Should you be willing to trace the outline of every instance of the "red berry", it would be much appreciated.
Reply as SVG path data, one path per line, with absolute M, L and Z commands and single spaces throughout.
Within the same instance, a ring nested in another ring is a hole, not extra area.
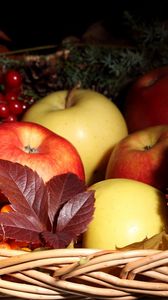
M 12 114 L 11 113 L 8 117 L 3 119 L 3 122 L 13 122 L 17 121 L 17 116 Z
M 9 115 L 9 108 L 7 104 L 5 103 L 0 103 L 0 117 L 3 118 L 7 118 Z
M 18 100 L 18 95 L 15 91 L 11 90 L 7 92 L 6 91 L 5 97 L 7 102 L 8 101 L 9 103 L 9 101 Z
M 22 82 L 22 77 L 20 73 L 18 71 L 14 70 L 8 70 L 5 75 L 5 84 L 8 90 L 9 89 L 16 89 L 21 88 Z
M 12 114 L 17 115 L 21 114 L 23 110 L 21 102 L 18 100 L 11 100 L 13 101 L 9 101 L 9 110 Z
M 22 104 L 22 109 L 24 113 L 28 108 L 29 107 L 28 103 L 24 102 L 20 103 Z

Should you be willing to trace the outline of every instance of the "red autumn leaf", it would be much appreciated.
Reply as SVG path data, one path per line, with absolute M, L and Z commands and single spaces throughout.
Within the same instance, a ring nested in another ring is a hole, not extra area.
M 83 227 L 82 227 L 85 223 L 86 218 L 88 219 L 90 211 L 91 210 L 93 210 L 93 203 L 92 199 L 93 193 L 92 191 L 87 191 L 89 192 L 84 192 L 74 196 L 71 200 L 66 203 L 60 211 L 58 218 L 56 232 L 61 232 L 65 230 L 68 226 L 70 231 L 76 231 L 80 230 L 76 227 L 80 225 L 81 229 L 80 231 L 83 232 Z
M 16 211 L 22 214 L 29 215 L 34 219 L 38 218 L 42 225 L 46 224 L 48 219 L 48 199 L 47 194 L 46 187 L 43 181 L 36 172 L 29 168 L 18 163 L 13 163 L 9 161 L 5 160 L 0 160 L 0 189 L 2 192 L 9 200 Z
M 57 236 L 58 235 L 52 232 L 46 231 L 47 232 L 42 232 L 41 235 L 41 240 L 42 240 L 44 245 L 47 245 L 48 248 L 62 248 L 60 247 L 59 246 L 59 237 Z M 65 248 L 67 245 L 69 244 L 65 244 Z
M 78 179 L 76 175 L 71 173 L 66 173 L 68 174 L 62 174 L 58 176 L 53 177 L 47 184 L 48 192 L 49 196 L 48 203 L 49 209 L 48 207 L 49 212 L 49 216 L 51 224 L 53 224 L 54 219 L 59 208 L 61 206 L 69 200 L 75 195 L 79 193 L 84 192 L 86 189 L 84 182 L 79 179 Z
M 86 230 L 86 224 L 88 224 L 91 220 L 93 215 L 94 207 L 94 200 L 93 191 L 85 191 L 87 192 L 80 193 L 74 196 L 68 201 L 65 204 L 60 210 L 59 213 L 57 220 L 57 224 L 55 232 L 55 234 L 49 234 L 48 232 L 44 232 L 42 235 L 44 239 L 45 240 L 46 240 L 50 243 L 50 247 L 56 248 L 60 248 L 67 247 L 73 239 L 75 235 L 76 236 L 77 236 L 82 233 Z M 54 237 L 56 234 L 57 238 L 55 239 Z
M 31 244 L 39 244 L 44 247 L 65 247 L 81 233 L 85 230 L 93 215 L 94 207 L 94 191 L 87 191 L 85 184 L 74 174 L 69 173 L 53 177 L 48 183 L 44 183 L 37 173 L 25 166 L 15 163 L 3 160 L 0 160 L 0 189 L 7 198 L 14 208 L 14 212 L 0 213 L 0 235 L 1 239 L 13 239 L 16 241 L 25 241 Z
M 56 232 L 59 237 L 59 247 L 64 247 L 64 245 L 68 245 L 73 239 L 73 235 L 75 234 L 77 236 L 82 233 L 86 230 L 86 224 L 87 224 L 92 220 L 94 209 L 94 192 L 92 191 L 87 191 L 89 192 L 84 192 L 74 196 L 71 200 L 67 202 L 59 213 L 57 225 Z
M 3 240 L 8 239 L 13 239 L 16 241 L 20 241 L 32 244 L 40 244 L 39 236 L 39 232 L 41 232 L 41 228 L 38 227 L 38 224 L 36 224 L 25 215 L 16 212 L 13 212 L 9 213 L 1 213 L 0 216 L 0 223 L 1 221 L 0 228 L 0 236 L 2 236 Z
M 15 211 L 7 214 L 2 212 L 0 215 L 0 234 L 3 238 L 12 238 L 16 240 L 20 240 L 32 243 L 36 243 L 39 239 L 39 233 L 42 231 L 47 229 L 46 225 L 48 221 L 48 212 L 47 193 L 45 185 L 42 179 L 38 175 L 37 173 L 25 166 L 23 166 L 17 163 L 13 163 L 4 160 L 0 160 L 0 189 L 4 195 L 8 198 L 13 207 Z

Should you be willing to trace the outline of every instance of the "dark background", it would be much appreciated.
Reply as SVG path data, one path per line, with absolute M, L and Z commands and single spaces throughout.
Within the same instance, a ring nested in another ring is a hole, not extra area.
M 40 2 L 32 1 L 18 1 L 16 0 L 12 2 L 1 3 L 0 10 L 0 29 L 6 33 L 12 40 L 12 47 L 15 49 L 40 46 L 50 44 L 57 44 L 64 38 L 70 35 L 74 35 L 80 37 L 92 23 L 103 20 L 108 29 L 117 35 L 122 36 L 121 19 L 125 10 L 130 11 L 133 15 L 137 16 L 137 22 L 139 17 L 143 18 L 149 22 L 152 22 L 153 18 L 163 19 L 167 20 L 168 16 L 168 0 L 152 1 L 149 0 L 143 1 L 136 0 L 132 1 L 131 0 L 99 1 L 99 3 L 95 3 L 91 1 L 56 1 L 44 0 Z

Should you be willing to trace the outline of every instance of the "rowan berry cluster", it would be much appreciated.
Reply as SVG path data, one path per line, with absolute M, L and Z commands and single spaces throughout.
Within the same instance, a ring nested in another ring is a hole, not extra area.
M 3 122 L 9 122 L 18 121 L 31 104 L 32 105 L 34 102 L 33 98 L 29 96 L 25 96 L 23 93 L 23 80 L 21 72 L 18 71 L 13 69 L 10 69 L 3 74 L 0 79 L 0 84 L 1 88 L 0 95 L 0 121 Z

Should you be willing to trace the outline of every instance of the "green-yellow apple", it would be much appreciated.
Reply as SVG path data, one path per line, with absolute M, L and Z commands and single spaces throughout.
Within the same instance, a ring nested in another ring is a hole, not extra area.
M 96 183 L 89 188 L 95 191 L 95 211 L 92 220 L 83 236 L 83 247 L 102 249 L 115 249 L 137 242 L 141 241 L 146 238 L 149 238 L 167 228 L 168 222 L 168 210 L 165 199 L 164 194 L 160 191 L 149 185 L 135 180 L 127 179 L 108 179 Z
M 16 162 L 25 165 L 38 172 L 37 173 L 41 176 L 45 182 L 49 180 L 52 176 L 58 175 L 69 172 L 76 174 L 80 179 L 84 180 L 85 177 L 83 165 L 80 157 L 77 151 L 73 145 L 68 141 L 64 138 L 54 133 L 48 129 L 40 125 L 34 123 L 26 122 L 13 122 L 11 123 L 4 123 L 0 125 L 0 159 Z
M 151 185 L 163 191 L 168 187 L 168 180 L 167 176 L 168 164 L 168 125 L 162 125 L 158 126 L 149 127 L 144 129 L 130 134 L 119 142 L 114 148 L 111 154 L 107 167 L 106 174 L 105 178 L 125 178 L 134 179 Z
M 168 66 L 164 66 L 156 69 L 151 70 L 148 72 L 140 76 L 135 82 L 129 90 L 126 96 L 125 106 L 124 111 L 125 118 L 128 126 L 129 132 L 133 132 L 151 126 L 161 125 L 164 124 L 168 124 Z
M 86 181 L 89 185 L 94 182 L 104 178 L 105 174 L 105 170 L 110 153 L 114 145 L 124 137 L 127 135 L 127 127 L 123 116 L 115 104 L 103 95 L 91 90 L 77 89 L 69 93 L 66 91 L 60 91 L 52 93 L 35 103 L 28 110 L 23 117 L 23 121 L 31 121 L 42 125 L 67 139 L 75 146 L 79 153 L 83 162 L 86 176 Z

